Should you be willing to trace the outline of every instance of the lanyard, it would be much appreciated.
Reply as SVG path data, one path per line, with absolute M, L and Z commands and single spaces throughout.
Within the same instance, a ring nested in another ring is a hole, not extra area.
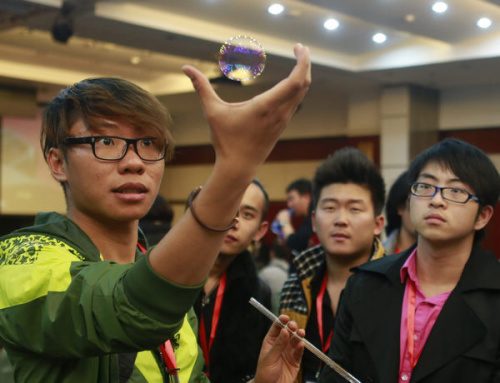
M 410 364 L 413 370 L 417 363 L 423 348 L 415 356 L 414 333 L 414 329 L 416 302 L 416 290 L 415 283 L 409 279 L 408 293 L 407 316 L 407 347 Z
M 178 368 L 176 363 L 174 351 L 171 343 L 169 339 L 162 345 L 160 345 L 160 349 L 167 368 L 166 373 L 167 371 L 168 375 L 173 377 L 178 375 L 179 368 Z M 177 379 L 173 381 L 178 381 L 178 379 Z
M 210 332 L 210 337 L 208 347 L 207 344 L 207 339 L 205 326 L 204 321 L 204 317 L 205 316 L 201 315 L 200 326 L 200 340 L 201 346 L 205 360 L 206 374 L 208 376 L 210 375 L 209 370 L 210 361 L 209 356 L 210 351 L 216 332 L 220 315 L 224 292 L 226 287 L 227 273 L 225 272 L 222 277 L 219 283 L 217 290 Z
M 178 376 L 177 378 L 179 368 L 177 366 L 174 352 L 173 347 L 169 339 L 164 344 L 160 345 L 160 350 L 163 358 L 165 362 L 167 368 L 166 372 L 171 376 L 174 377 L 174 381 L 178 381 Z M 144 255 L 147 251 L 138 241 L 137 246 Z
M 317 315 L 318 329 L 320 337 L 321 344 L 322 350 L 325 354 L 328 349 L 329 349 L 333 333 L 333 329 L 330 333 L 325 344 L 324 340 L 323 331 L 323 301 L 326 289 L 327 281 L 327 275 L 326 271 L 318 295 L 316 298 L 316 307 Z

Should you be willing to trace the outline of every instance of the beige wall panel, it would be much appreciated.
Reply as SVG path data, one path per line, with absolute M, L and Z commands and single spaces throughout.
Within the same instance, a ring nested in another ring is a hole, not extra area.
M 305 138 L 328 137 L 343 135 L 348 135 L 347 125 L 348 107 L 348 101 L 347 97 L 336 95 L 326 92 L 309 92 L 306 96 L 299 110 L 294 116 L 282 136 L 282 139 L 296 139 Z
M 407 163 L 403 162 L 409 160 L 409 116 L 398 118 L 386 118 L 382 121 L 381 140 L 381 166 L 384 168 L 407 166 Z
M 439 126 L 441 130 L 494 127 L 500 126 L 500 88 L 497 86 L 479 86 L 477 87 L 462 88 L 445 90 L 441 91 L 439 119 Z
M 39 138 L 41 122 L 39 115 L 36 119 L 18 118 L 2 118 L 0 158 L 1 169 L 0 174 L 0 214 L 34 214 L 41 211 L 54 211 L 65 212 L 66 208 L 61 186 L 53 179 L 43 158 L 39 143 Z
M 393 116 L 407 116 L 410 112 L 410 93 L 409 88 L 405 86 L 400 86 L 402 87 L 386 88 L 384 90 L 381 99 L 381 112 L 382 118 Z
M 0 87 L 0 116 L 17 117 L 24 117 L 35 118 L 37 113 L 36 91 L 32 89 L 18 89 L 14 88 Z
M 204 184 L 208 178 L 212 169 L 212 165 L 186 165 L 182 166 L 169 166 L 166 168 L 160 189 L 160 193 L 169 200 L 178 201 L 185 201 L 191 192 L 196 186 Z
M 282 139 L 294 139 L 344 135 L 348 134 L 347 123 L 348 99 L 345 97 L 325 92 L 312 92 L 308 93 L 300 108 L 293 117 L 285 131 L 282 135 Z M 172 116 L 174 120 L 174 138 L 177 144 L 182 146 L 209 144 L 209 131 L 208 126 L 204 118 L 200 104 L 195 93 L 177 95 L 178 99 L 168 98 L 161 98 L 166 105 L 175 105 L 176 114 Z
M 313 178 L 316 168 L 321 161 L 305 161 L 301 162 L 276 162 L 264 164 L 259 170 L 257 176 L 268 192 L 270 199 L 280 201 L 285 200 L 286 196 L 285 190 L 289 183 L 298 178 Z M 205 182 L 209 175 L 212 167 L 211 165 L 188 165 L 184 166 L 173 166 L 167 167 L 166 172 L 159 192 L 168 199 L 177 202 L 184 202 L 193 188 Z
M 275 201 L 284 201 L 286 198 L 286 187 L 293 181 L 299 178 L 307 178 L 312 180 L 314 176 L 317 167 L 321 161 L 305 161 L 301 162 L 276 162 L 263 164 L 258 173 L 258 179 L 262 182 L 268 193 L 270 200 Z
M 172 166 L 167 168 L 161 187 L 160 192 L 167 200 L 173 201 L 172 206 L 174 210 L 174 223 L 177 222 L 184 213 L 185 207 L 185 201 L 193 188 L 198 185 L 203 184 L 208 177 L 212 166 L 204 165 L 191 165 L 187 166 Z M 322 161 L 305 161 L 303 162 L 276 162 L 264 164 L 259 170 L 257 177 L 264 185 L 271 201 L 283 201 L 287 198 L 285 190 L 289 183 L 296 179 L 304 177 L 312 179 L 317 167 Z
M 498 171 L 500 172 L 500 147 L 499 149 L 499 153 L 497 154 L 490 154 L 489 156 L 492 161 L 495 165 Z
M 355 136 L 376 135 L 380 133 L 380 95 L 378 91 L 374 91 L 372 92 L 364 92 L 351 95 L 348 107 L 348 136 Z

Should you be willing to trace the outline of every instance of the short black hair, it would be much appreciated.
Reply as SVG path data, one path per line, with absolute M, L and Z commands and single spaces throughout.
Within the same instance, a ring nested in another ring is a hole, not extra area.
M 500 196 L 500 176 L 495 166 L 489 157 L 480 149 L 464 141 L 453 138 L 447 138 L 432 146 L 418 155 L 411 164 L 409 170 L 409 178 L 410 182 L 415 182 L 419 176 L 423 168 L 430 163 L 436 163 L 452 171 L 461 181 L 469 186 L 480 201 L 479 206 L 479 211 L 485 206 L 489 205 L 495 208 Z M 475 243 L 484 237 L 484 229 L 476 232 L 474 239 Z
M 313 181 L 313 196 L 314 206 L 316 207 L 319 200 L 322 189 L 330 184 L 341 183 L 353 183 L 366 188 L 370 191 L 375 215 L 380 215 L 383 209 L 385 198 L 385 183 L 374 163 L 359 150 L 353 147 L 345 147 L 331 155 L 318 166 Z
M 386 234 L 389 235 L 392 231 L 401 227 L 402 220 L 401 216 L 398 212 L 399 208 L 404 208 L 410 193 L 410 182 L 408 176 L 408 171 L 405 171 L 398 177 L 391 187 L 386 201 L 385 212 L 386 212 L 387 224 L 385 228 Z
M 312 183 L 309 179 L 303 178 L 301 178 L 294 181 L 289 184 L 286 190 L 286 194 L 294 190 L 296 190 L 297 191 L 299 195 L 312 194 Z
M 252 183 L 258 186 L 262 192 L 264 196 L 264 204 L 261 218 L 261 222 L 263 221 L 267 214 L 269 207 L 269 198 L 268 194 L 265 189 L 261 182 L 256 178 L 255 177 L 252 181 Z

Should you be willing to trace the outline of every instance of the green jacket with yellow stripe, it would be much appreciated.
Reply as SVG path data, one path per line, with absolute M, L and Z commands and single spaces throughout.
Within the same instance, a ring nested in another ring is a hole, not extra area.
M 13 365 L 16 382 L 68 382 L 168 382 L 158 347 L 169 337 L 172 341 L 178 366 L 181 383 L 206 382 L 208 378 L 202 373 L 203 359 L 197 343 L 197 320 L 191 307 L 203 286 L 189 287 L 179 286 L 159 276 L 149 265 L 148 254 L 137 253 L 135 263 L 121 264 L 105 261 L 89 237 L 72 221 L 57 213 L 38 214 L 34 226 L 16 231 L 0 239 L 0 342 L 6 349 Z M 119 377 L 126 370 L 127 381 Z M 122 363 L 127 360 L 134 361 L 128 366 Z M 132 359 L 126 359 L 127 354 L 132 354 Z

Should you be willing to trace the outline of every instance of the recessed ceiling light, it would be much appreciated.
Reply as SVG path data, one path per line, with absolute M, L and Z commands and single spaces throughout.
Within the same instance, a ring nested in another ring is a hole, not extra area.
M 415 15 L 413 14 L 406 14 L 404 18 L 406 22 L 411 23 L 415 21 Z
M 270 5 L 268 9 L 268 11 L 270 14 L 277 15 L 283 12 L 284 10 L 284 6 L 278 3 L 273 3 L 275 4 Z
M 439 2 L 434 3 L 432 7 L 432 10 L 437 13 L 441 13 L 445 12 L 448 8 L 448 5 L 444 2 L 439 1 Z
M 372 39 L 374 42 L 379 44 L 385 42 L 387 40 L 387 36 L 385 34 L 381 33 L 377 33 L 373 35 Z
M 484 18 L 480 18 L 477 22 L 477 26 L 483 29 L 486 29 L 490 27 L 492 23 L 492 22 L 489 18 L 483 17 Z
M 324 28 L 330 30 L 334 30 L 338 28 L 339 24 L 339 22 L 335 19 L 331 18 L 327 20 L 326 20 L 323 25 L 324 25 Z

